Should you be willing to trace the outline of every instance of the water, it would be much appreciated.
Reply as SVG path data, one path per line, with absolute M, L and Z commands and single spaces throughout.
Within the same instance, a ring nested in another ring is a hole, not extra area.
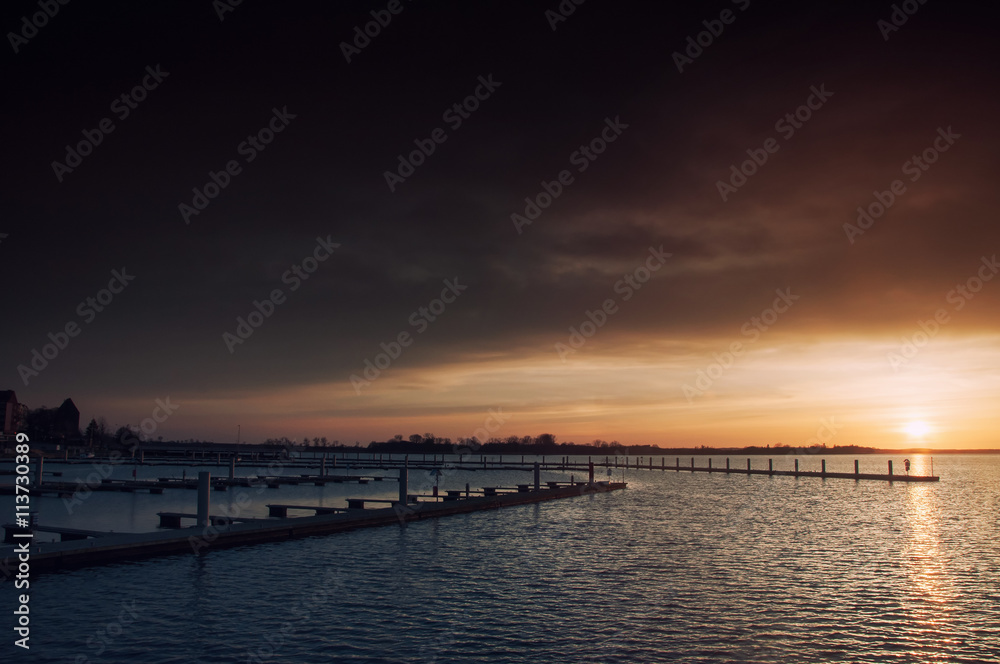
M 1000 647 L 1000 456 L 935 456 L 936 485 L 628 470 L 626 491 L 287 542 L 216 551 L 202 557 L 180 556 L 46 575 L 32 581 L 32 662 L 41 662 L 513 662 L 997 662 Z M 193 512 L 194 492 L 175 491 L 162 496 L 95 494 L 80 507 L 76 525 L 85 517 L 135 529 L 167 504 Z M 252 495 L 250 510 L 266 515 L 266 501 L 342 504 L 342 496 L 393 495 L 394 483 L 286 488 Z M 523 472 L 459 472 L 441 479 L 442 489 L 524 481 Z M 853 470 L 853 457 L 827 457 L 828 471 Z M 42 521 L 51 521 L 62 508 L 59 499 L 44 499 Z M 882 471 L 887 457 L 862 457 L 862 471 Z M 0 584 L 4 616 L 13 608 L 13 588 Z M 915 458 L 913 472 L 923 472 L 929 458 Z M 803 470 L 818 466 L 818 459 L 803 457 Z M 791 467 L 791 460 L 776 459 L 775 469 Z

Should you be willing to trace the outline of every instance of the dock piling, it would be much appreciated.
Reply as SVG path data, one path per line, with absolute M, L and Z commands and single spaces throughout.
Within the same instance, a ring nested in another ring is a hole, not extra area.
M 749 457 L 747 460 L 747 471 L 748 475 L 750 474 L 751 466 L 751 460 Z
M 859 475 L 859 462 L 856 458 L 856 460 L 854 460 L 854 465 L 855 475 Z
M 235 479 L 235 474 L 236 458 L 235 454 L 230 458 L 229 479 L 231 480 Z
M 210 483 L 211 473 L 207 471 L 199 471 L 198 476 L 197 516 L 196 525 L 203 527 L 209 527 Z
M 891 459 L 888 462 L 888 475 L 891 477 L 893 474 L 893 463 Z
M 408 485 L 408 455 L 404 457 L 404 461 L 399 471 L 399 503 L 403 506 L 407 505 Z
M 534 490 L 538 491 L 540 487 L 540 464 L 535 461 L 533 470 Z M 467 492 L 468 490 L 468 483 L 467 485 Z
M 593 485 L 595 480 L 594 469 L 594 465 L 592 461 L 588 462 L 589 470 L 589 475 L 588 484 Z
M 822 461 L 821 459 L 821 470 L 822 474 L 826 475 L 826 462 L 824 458 Z
M 773 474 L 773 459 L 768 458 L 768 469 L 769 473 Z
M 794 463 L 794 470 L 797 477 L 797 474 L 799 470 L 799 460 L 795 458 Z

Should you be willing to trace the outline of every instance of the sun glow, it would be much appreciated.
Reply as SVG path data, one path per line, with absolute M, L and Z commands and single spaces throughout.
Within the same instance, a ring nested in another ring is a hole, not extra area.
M 930 425 L 923 421 L 911 421 L 905 425 L 904 430 L 911 438 L 924 438 L 931 430 Z

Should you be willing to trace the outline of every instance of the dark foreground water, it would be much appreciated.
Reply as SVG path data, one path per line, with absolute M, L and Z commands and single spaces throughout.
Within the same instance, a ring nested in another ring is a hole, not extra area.
M 935 456 L 939 484 L 909 484 L 629 470 L 627 491 L 315 538 L 45 575 L 31 582 L 31 654 L 12 647 L 14 591 L 10 581 L 0 584 L 4 662 L 402 662 L 1000 662 L 1000 456 Z M 96 494 L 67 521 L 122 524 L 127 531 L 165 505 L 193 510 L 194 492 L 162 496 Z M 393 487 L 373 485 L 287 488 L 252 497 L 251 509 L 265 514 L 265 502 L 336 502 L 343 495 L 391 494 Z M 444 477 L 441 487 L 510 483 L 514 474 L 476 472 Z M 60 500 L 45 499 L 43 521 L 66 515 Z M 828 470 L 849 470 L 851 458 L 828 457 Z M 883 457 L 866 457 L 861 470 L 885 468 Z

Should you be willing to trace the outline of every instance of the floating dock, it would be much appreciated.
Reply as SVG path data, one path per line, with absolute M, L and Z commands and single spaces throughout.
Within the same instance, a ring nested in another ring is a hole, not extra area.
M 305 517 L 241 521 L 235 518 L 209 526 L 197 526 L 157 532 L 129 534 L 103 534 L 80 540 L 30 544 L 30 568 L 32 573 L 106 564 L 156 556 L 206 553 L 218 549 L 328 534 L 361 528 L 388 525 L 439 517 L 609 492 L 626 488 L 626 483 L 596 482 L 579 482 L 574 484 L 472 497 L 436 502 L 387 501 L 392 506 L 375 509 L 348 509 L 343 512 Z M 18 568 L 18 557 L 12 546 L 0 548 L 0 578 L 9 578 Z M 298 509 L 304 506 L 285 506 Z

